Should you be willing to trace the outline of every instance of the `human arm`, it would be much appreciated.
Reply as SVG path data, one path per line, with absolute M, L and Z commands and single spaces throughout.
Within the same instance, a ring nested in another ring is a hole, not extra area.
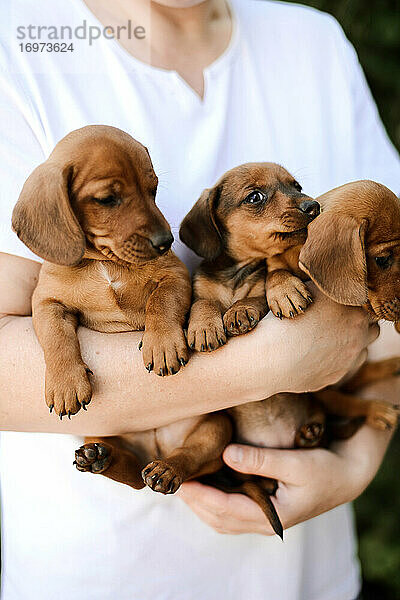
M 393 433 L 379 431 L 364 425 L 351 439 L 333 444 L 330 449 L 293 450 L 263 449 L 249 446 L 231 445 L 225 450 L 224 459 L 229 466 L 240 471 L 278 479 L 280 483 L 274 503 L 285 529 L 352 500 L 362 493 L 375 476 Z M 235 534 L 251 532 L 272 535 L 273 531 L 259 507 L 246 497 L 236 494 L 227 494 L 195 482 L 190 482 L 183 485 L 179 494 L 197 515 L 219 532 Z M 400 338 L 391 324 L 384 324 L 380 338 L 371 346 L 370 359 L 377 360 L 398 354 L 400 350 Z M 368 386 L 361 393 L 365 398 L 382 399 L 395 402 L 400 393 L 400 376 Z M 239 451 L 240 461 L 235 461 L 235 451 Z
M 141 354 L 137 348 L 142 333 L 104 334 L 80 327 L 78 332 L 83 358 L 93 372 L 93 399 L 86 412 L 81 411 L 70 420 L 60 422 L 49 413 L 44 401 L 44 364 L 43 353 L 34 333 L 30 316 L 30 299 L 39 270 L 38 263 L 10 255 L 0 254 L 0 335 L 0 428 L 6 430 L 73 433 L 85 435 L 115 435 L 152 428 L 190 416 L 210 412 L 245 402 L 262 399 L 279 391 L 301 391 L 319 388 L 338 381 L 353 363 L 359 363 L 369 335 L 367 321 L 361 310 L 340 307 L 318 293 L 315 304 L 298 320 L 283 322 L 269 314 L 253 332 L 231 341 L 213 354 L 194 354 L 188 365 L 174 376 L 160 378 L 144 369 Z M 318 349 L 320 337 L 331 331 L 324 353 Z M 318 378 L 313 375 L 315 361 L 325 366 Z M 286 343 L 287 338 L 294 340 L 290 347 Z

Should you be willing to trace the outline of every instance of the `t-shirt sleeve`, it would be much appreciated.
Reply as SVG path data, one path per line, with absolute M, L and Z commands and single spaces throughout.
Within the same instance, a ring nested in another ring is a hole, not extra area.
M 0 150 L 0 251 L 39 261 L 42 260 L 31 252 L 18 238 L 11 228 L 11 218 L 13 209 L 23 185 L 32 170 L 45 159 L 43 148 L 39 141 L 41 129 L 27 98 L 18 82 L 17 76 L 6 68 L 0 61 L 0 121 L 1 125 Z
M 385 185 L 398 195 L 400 191 L 400 157 L 389 137 L 381 120 L 377 107 L 370 90 L 356 52 L 352 44 L 348 41 L 339 25 L 338 28 L 341 32 L 343 57 L 345 61 L 348 72 L 351 89 L 351 96 L 353 100 L 353 112 L 354 134 L 353 138 L 354 148 L 354 170 L 356 179 L 372 179 Z

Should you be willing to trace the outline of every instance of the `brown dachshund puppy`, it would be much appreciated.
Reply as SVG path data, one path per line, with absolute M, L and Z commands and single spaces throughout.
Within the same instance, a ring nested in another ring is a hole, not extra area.
M 299 255 L 299 264 L 321 290 L 336 302 L 347 305 L 362 306 L 368 313 L 372 323 L 382 319 L 394 322 L 396 329 L 400 333 L 400 200 L 387 187 L 372 181 L 364 180 L 343 185 L 317 198 L 324 210 L 318 220 L 309 227 L 307 240 Z M 366 363 L 350 381 L 339 390 L 329 389 L 314 394 L 326 407 L 328 413 L 346 417 L 365 417 L 368 423 L 378 428 L 393 427 L 397 422 L 397 408 L 381 402 L 368 402 L 353 395 L 356 390 L 374 381 L 400 373 L 400 359 L 395 358 L 375 363 Z
M 309 278 L 298 266 L 298 255 L 307 235 L 307 226 L 319 213 L 319 204 L 301 192 L 301 186 L 284 168 L 272 163 L 249 163 L 235 168 L 225 174 L 213 188 L 205 190 L 197 202 L 182 222 L 180 233 L 181 240 L 198 254 L 206 259 L 200 266 L 193 281 L 194 301 L 191 310 L 188 333 L 188 341 L 191 348 L 200 351 L 213 350 L 226 342 L 226 335 L 237 335 L 251 330 L 268 311 L 265 295 L 265 288 L 267 279 L 267 301 L 277 316 L 293 316 L 305 310 L 312 298 L 309 291 L 302 281 Z
M 302 194 L 300 186 L 284 168 L 268 163 L 243 165 L 227 172 L 211 190 L 206 190 L 182 223 L 180 235 L 183 241 L 205 259 L 194 276 L 194 298 L 189 321 L 188 340 L 191 347 L 199 351 L 214 350 L 226 341 L 225 335 L 236 335 L 252 330 L 268 309 L 264 294 L 265 281 L 268 302 L 276 315 L 293 317 L 304 310 L 312 299 L 302 280 L 307 278 L 304 271 L 337 301 L 350 304 L 376 306 L 375 318 L 399 318 L 400 220 L 400 203 L 391 191 L 374 183 L 354 184 L 354 194 L 349 193 L 353 188 L 345 186 L 336 195 L 338 202 L 308 225 L 319 213 L 319 204 Z M 326 440 L 328 427 L 330 434 L 348 438 L 362 422 L 340 424 L 327 422 L 327 413 L 348 417 L 359 417 L 378 428 L 395 425 L 397 418 L 396 409 L 383 402 L 369 402 L 341 394 L 335 390 L 327 390 L 318 394 L 279 394 L 265 400 L 234 407 L 228 411 L 233 418 L 235 429 L 235 441 L 268 447 L 314 447 Z M 266 494 L 276 491 L 276 482 L 241 475 L 225 469 L 206 481 L 226 491 L 245 493 L 258 502 L 278 534 L 282 536 L 282 526 Z M 379 362 L 379 367 L 365 367 L 358 380 L 352 380 L 354 388 L 361 386 L 368 377 L 372 380 L 392 374 L 400 368 L 400 360 Z M 335 190 L 319 199 L 325 205 Z M 388 268 L 393 269 L 396 283 L 388 278 Z M 381 223 L 375 216 L 382 213 L 385 205 L 385 219 Z M 359 190 L 364 190 L 365 206 L 359 199 Z M 369 229 L 366 222 L 371 212 L 374 216 Z M 364 259 L 363 236 L 369 251 Z M 367 278 L 366 260 L 370 263 L 371 275 Z M 346 217 L 349 204 L 353 206 L 351 217 Z M 299 253 L 302 258 L 303 272 L 299 268 Z M 310 232 L 306 243 L 307 225 Z
M 76 333 L 78 324 L 103 332 L 120 332 L 143 330 L 142 350 L 145 367 L 161 375 L 175 374 L 188 360 L 188 351 L 183 329 L 191 298 L 191 282 L 186 268 L 170 250 L 173 239 L 167 222 L 155 204 L 157 181 L 147 149 L 127 134 L 113 127 L 89 126 L 71 133 L 58 143 L 48 160 L 37 168 L 26 181 L 13 214 L 13 227 L 23 242 L 45 260 L 33 298 L 33 324 L 45 355 L 46 367 L 46 402 L 59 416 L 75 414 L 91 401 L 90 368 L 83 362 Z M 91 439 L 75 453 L 78 470 L 99 473 L 138 489 L 148 484 L 153 490 L 172 494 L 186 478 L 220 469 L 222 452 L 231 437 L 231 424 L 228 415 L 217 413 L 208 416 L 184 420 L 176 424 L 129 436 Z
M 71 133 L 58 143 L 46 162 L 37 167 L 26 181 L 13 213 L 13 228 L 24 243 L 38 255 L 45 259 L 33 298 L 33 322 L 37 336 L 44 350 L 46 362 L 46 402 L 60 417 L 77 413 L 81 407 L 85 408 L 91 399 L 90 370 L 83 362 L 76 333 L 78 323 L 101 332 L 120 332 L 144 329 L 143 356 L 146 367 L 161 375 L 177 372 L 189 358 L 183 328 L 190 302 L 191 290 L 188 274 L 182 263 L 169 251 L 173 240 L 169 225 L 155 204 L 157 179 L 147 150 L 127 134 L 109 126 L 89 126 Z

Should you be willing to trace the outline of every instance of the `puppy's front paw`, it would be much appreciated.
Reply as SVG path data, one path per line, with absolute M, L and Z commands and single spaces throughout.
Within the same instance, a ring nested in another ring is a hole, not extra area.
M 226 343 L 226 337 L 224 329 L 224 326 L 221 315 L 216 315 L 200 320 L 194 318 L 190 319 L 187 336 L 189 347 L 193 350 L 200 352 L 213 351 Z
M 110 465 L 112 458 L 112 449 L 109 445 L 101 443 L 88 443 L 85 444 L 75 451 L 75 459 L 74 463 L 77 469 L 78 470 L 84 472 L 90 472 L 98 474 L 104 472 Z
M 171 494 L 176 492 L 180 486 L 182 482 L 181 478 L 172 465 L 160 460 L 157 460 L 150 463 L 143 469 L 142 474 L 143 481 L 154 491 L 166 494 Z
M 178 372 L 181 367 L 186 365 L 189 359 L 189 354 L 185 336 L 183 331 L 180 327 L 176 327 L 167 332 L 145 331 L 141 346 L 144 364 L 148 371 L 154 371 L 158 376 L 172 375 Z
M 250 304 L 247 306 L 245 302 L 242 304 L 235 303 L 231 308 L 227 310 L 223 317 L 224 325 L 229 336 L 234 336 L 246 333 L 254 328 L 258 323 L 261 317 L 261 314 L 259 310 Z
M 284 317 L 289 318 L 293 318 L 297 315 L 303 313 L 312 301 L 312 297 L 306 285 L 298 277 L 292 276 L 286 278 L 282 283 L 273 285 L 267 285 L 266 290 L 266 296 L 269 307 L 275 316 L 281 319 Z
M 73 364 L 71 365 L 65 365 L 62 371 L 57 369 L 46 369 L 45 392 L 46 403 L 50 410 L 50 412 L 54 411 L 60 418 L 67 415 L 69 418 L 80 410 L 81 406 L 86 411 L 86 405 L 90 403 L 92 394 L 91 386 L 88 375 L 92 373 L 85 364 Z
M 397 426 L 398 418 L 400 411 L 400 405 L 395 405 L 382 401 L 367 401 L 369 406 L 367 418 L 366 420 L 367 424 L 376 429 L 383 431 L 393 429 Z

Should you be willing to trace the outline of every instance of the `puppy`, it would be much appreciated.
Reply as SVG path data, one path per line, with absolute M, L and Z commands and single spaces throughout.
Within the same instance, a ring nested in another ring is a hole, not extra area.
M 375 318 L 386 317 L 398 320 L 400 233 L 400 205 L 396 197 L 387 189 L 371 182 L 353 184 L 354 190 L 345 186 L 336 195 L 337 203 L 319 217 L 319 203 L 304 195 L 297 181 L 282 167 L 269 163 L 242 165 L 226 173 L 212 189 L 205 190 L 182 224 L 180 234 L 182 240 L 198 254 L 205 259 L 195 274 L 193 283 L 194 295 L 188 330 L 189 345 L 197 351 L 211 351 L 225 343 L 226 337 L 245 333 L 253 329 L 268 310 L 264 292 L 264 284 L 269 306 L 278 317 L 293 317 L 305 310 L 312 299 L 304 281 L 309 277 L 338 302 L 376 307 Z M 344 400 L 336 390 L 328 390 L 320 394 L 279 394 L 265 400 L 234 407 L 228 411 L 234 421 L 235 441 L 268 447 L 314 447 L 327 441 L 327 424 L 330 433 L 343 437 L 351 435 L 360 423 L 343 426 L 327 422 L 327 413 L 363 418 L 376 427 L 393 426 L 397 420 L 397 411 L 386 403 L 365 401 L 347 396 Z M 277 482 L 239 475 L 226 469 L 206 481 L 226 491 L 245 493 L 258 502 L 278 535 L 282 536 L 282 525 L 265 493 L 275 493 Z M 379 365 L 387 377 L 400 367 L 400 361 L 396 359 Z M 366 225 L 370 214 L 380 214 L 384 205 L 386 211 L 384 222 L 379 224 L 376 218 Z M 376 267 L 368 280 L 365 264 L 366 259 Z M 357 204 L 361 188 L 369 202 Z M 388 275 L 389 263 L 398 279 L 396 284 Z M 360 227 L 369 249 L 365 259 Z M 370 379 L 376 379 L 378 370 L 368 367 Z M 346 218 L 346 206 L 353 203 L 353 212 Z M 320 199 L 324 206 L 332 196 L 327 195 Z M 374 287 L 367 299 L 369 280 Z M 363 385 L 365 372 L 356 385 Z
M 346 184 L 330 191 L 319 198 L 323 211 L 318 220 L 309 227 L 307 240 L 300 252 L 299 265 L 328 297 L 341 304 L 363 307 L 368 313 L 371 322 L 377 322 L 381 319 L 394 322 L 396 330 L 400 333 L 400 200 L 387 187 L 372 181 L 364 180 Z M 397 407 L 380 402 L 368 402 L 353 395 L 358 389 L 370 383 L 400 373 L 400 358 L 394 358 L 374 363 L 366 363 L 351 380 L 344 384 L 341 390 L 328 389 L 314 394 L 330 414 L 346 417 L 363 417 L 371 425 L 381 429 L 393 427 L 397 424 Z
M 90 370 L 82 360 L 76 330 L 78 324 L 103 332 L 119 332 L 145 329 L 142 352 L 145 365 L 161 376 L 176 372 L 189 359 L 183 328 L 190 302 L 191 290 L 188 274 L 184 266 L 170 251 L 173 238 L 168 224 L 155 204 L 157 179 L 147 150 L 129 135 L 112 127 L 90 126 L 71 133 L 59 142 L 47 160 L 35 170 L 26 181 L 13 213 L 12 224 L 19 238 L 38 255 L 45 259 L 33 298 L 33 323 L 38 338 L 44 350 L 46 362 L 46 403 L 61 417 L 74 415 L 91 401 Z
M 30 175 L 24 186 L 13 214 L 13 227 L 22 241 L 38 255 L 45 259 L 33 298 L 33 324 L 44 353 L 46 365 L 45 397 L 48 407 L 61 417 L 74 415 L 91 401 L 90 367 L 83 362 L 76 332 L 78 324 L 103 332 L 119 332 L 143 330 L 142 350 L 145 367 L 161 376 L 175 373 L 188 362 L 189 354 L 183 329 L 191 298 L 190 277 L 185 267 L 170 250 L 173 238 L 168 224 L 155 204 L 157 180 L 147 149 L 127 134 L 113 127 L 88 126 L 71 133 L 59 142 L 47 160 Z M 226 414 L 217 414 L 191 419 L 155 430 L 121 438 L 92 438 L 76 452 L 76 465 L 79 470 L 100 473 L 138 489 L 148 486 L 163 493 L 174 493 L 182 481 L 198 473 L 207 473 L 220 467 L 222 450 L 231 438 L 231 424 Z M 152 460 L 169 456 L 169 461 Z
M 213 188 L 205 190 L 183 221 L 180 230 L 180 236 L 183 242 L 205 259 L 196 272 L 193 282 L 193 298 L 188 331 L 188 342 L 191 348 L 198 351 L 213 350 L 226 342 L 226 335 L 238 335 L 253 329 L 268 310 L 265 294 L 266 287 L 268 303 L 278 317 L 293 317 L 304 310 L 313 299 L 303 281 L 309 278 L 298 266 L 298 255 L 307 235 L 307 226 L 319 213 L 319 203 L 302 193 L 300 185 L 284 168 L 272 163 L 249 163 L 228 171 Z

